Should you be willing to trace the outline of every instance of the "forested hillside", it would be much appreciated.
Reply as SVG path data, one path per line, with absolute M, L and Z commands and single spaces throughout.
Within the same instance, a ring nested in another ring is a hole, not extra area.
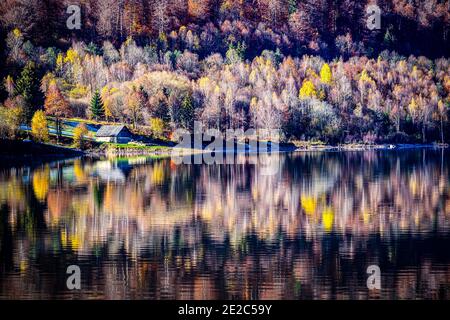
M 323 0 L 85 0 L 3 0 L 0 5 L 1 39 L 1 76 L 3 84 L 0 96 L 1 135 L 15 137 L 19 123 L 30 123 L 36 111 L 43 109 L 47 115 L 59 118 L 75 117 L 126 123 L 137 130 L 149 133 L 156 137 L 168 137 L 178 127 L 191 128 L 194 120 L 200 120 L 205 126 L 224 130 L 228 128 L 281 128 L 286 140 L 318 140 L 331 143 L 354 142 L 418 142 L 449 141 L 448 110 L 450 106 L 450 0 L 327 1 Z M 381 8 L 381 29 L 367 29 L 366 6 L 376 4 Z M 67 7 L 75 3 L 81 8 L 81 29 L 70 30 L 66 25 L 68 17 Z

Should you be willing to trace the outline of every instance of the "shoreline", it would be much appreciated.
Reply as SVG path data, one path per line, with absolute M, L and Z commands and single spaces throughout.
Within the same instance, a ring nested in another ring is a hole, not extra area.
M 388 151 L 422 149 L 446 149 L 450 146 L 446 144 L 394 144 L 372 145 L 355 144 L 335 145 L 318 145 L 296 146 L 293 144 L 281 144 L 279 148 L 276 152 L 313 152 L 317 151 L 321 152 L 334 151 L 368 151 L 383 150 Z M 204 153 L 209 153 L 213 151 L 202 149 L 193 149 L 181 148 L 166 146 L 157 145 L 149 147 L 122 146 L 119 148 L 112 148 L 108 147 L 101 150 L 87 151 L 86 155 L 95 156 L 120 157 L 133 156 L 150 156 L 167 157 L 171 156 L 175 153 L 176 156 L 187 156 Z M 258 153 L 263 154 L 268 152 L 253 152 L 248 150 L 244 153 L 254 154 Z M 220 151 L 214 151 L 228 153 L 227 149 Z
M 57 160 L 83 156 L 98 157 L 120 157 L 145 156 L 168 157 L 175 153 L 180 156 L 186 156 L 211 152 L 210 150 L 202 149 L 195 149 L 177 148 L 176 146 L 164 145 L 153 145 L 149 146 L 141 145 L 103 145 L 94 149 L 80 150 L 58 145 L 38 143 L 30 141 L 11 141 L 1 140 L 0 145 L 3 151 L 0 155 L 0 158 L 7 162 L 21 160 L 25 162 L 38 162 L 42 160 Z M 299 143 L 282 143 L 276 152 L 311 152 L 318 151 L 322 152 L 331 151 L 361 151 L 384 150 L 388 151 L 422 149 L 446 149 L 450 146 L 446 144 L 373 144 L 375 145 L 357 144 L 328 145 L 322 144 Z M 221 152 L 227 152 L 226 149 Z M 257 152 L 248 152 L 251 153 L 259 153 Z
M 446 149 L 450 146 L 447 144 L 376 144 L 372 145 L 358 144 L 343 144 L 341 145 L 315 145 L 301 146 L 297 147 L 294 151 L 360 151 L 383 150 L 396 150 L 419 149 Z
M 80 150 L 52 144 L 39 143 L 28 140 L 6 140 L 0 139 L 0 167 L 4 167 L 30 165 L 36 165 L 43 163 L 80 157 L 84 155 L 84 152 Z

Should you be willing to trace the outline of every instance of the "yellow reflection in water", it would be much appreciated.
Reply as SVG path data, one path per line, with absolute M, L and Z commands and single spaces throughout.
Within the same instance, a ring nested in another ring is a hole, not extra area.
M 325 231 L 329 232 L 330 231 L 331 231 L 333 227 L 334 217 L 334 213 L 332 208 L 330 207 L 326 207 L 328 208 L 325 208 L 322 214 L 322 220 Z
M 35 171 L 33 175 L 33 188 L 36 198 L 42 202 L 44 202 L 46 198 L 49 189 L 50 181 L 50 170 L 48 166 L 45 166 L 43 169 Z
M 315 213 L 317 205 L 317 199 L 314 198 L 310 196 L 302 196 L 301 199 L 301 203 L 302 207 L 307 215 L 312 215 Z

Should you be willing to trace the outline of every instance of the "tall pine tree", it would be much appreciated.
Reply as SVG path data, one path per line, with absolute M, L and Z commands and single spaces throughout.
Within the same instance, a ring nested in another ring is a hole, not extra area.
M 24 115 L 26 123 L 30 123 L 35 111 L 38 110 L 42 101 L 42 95 L 39 89 L 39 82 L 35 72 L 35 68 L 34 63 L 28 62 L 22 71 L 20 76 L 16 84 L 15 91 L 15 95 L 18 96 L 20 95 L 23 99 L 24 103 L 23 107 L 24 109 Z
M 181 106 L 180 114 L 181 116 L 181 121 L 183 125 L 186 129 L 192 129 L 194 120 L 194 108 L 192 96 L 190 92 L 188 92 L 184 97 Z
M 96 120 L 100 120 L 104 118 L 105 114 L 104 104 L 102 100 L 101 96 L 98 90 L 96 90 L 91 100 L 90 109 L 92 117 Z

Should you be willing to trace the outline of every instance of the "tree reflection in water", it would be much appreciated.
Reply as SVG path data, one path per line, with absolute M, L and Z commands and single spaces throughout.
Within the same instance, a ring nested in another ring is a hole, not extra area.
M 274 159 L 280 163 L 280 171 L 274 176 L 262 176 L 252 163 L 233 165 L 177 165 L 169 159 L 158 160 L 143 158 L 93 160 L 81 159 L 45 164 L 37 167 L 3 168 L 0 172 L 0 298 L 90 298 L 213 299 L 218 298 L 267 299 L 287 299 L 450 298 L 450 194 L 448 153 L 435 150 L 385 151 L 281 154 Z M 75 293 L 65 290 L 66 267 L 77 263 L 82 269 L 82 291 Z M 382 272 L 382 292 L 368 292 L 366 285 L 366 267 L 378 263 Z

